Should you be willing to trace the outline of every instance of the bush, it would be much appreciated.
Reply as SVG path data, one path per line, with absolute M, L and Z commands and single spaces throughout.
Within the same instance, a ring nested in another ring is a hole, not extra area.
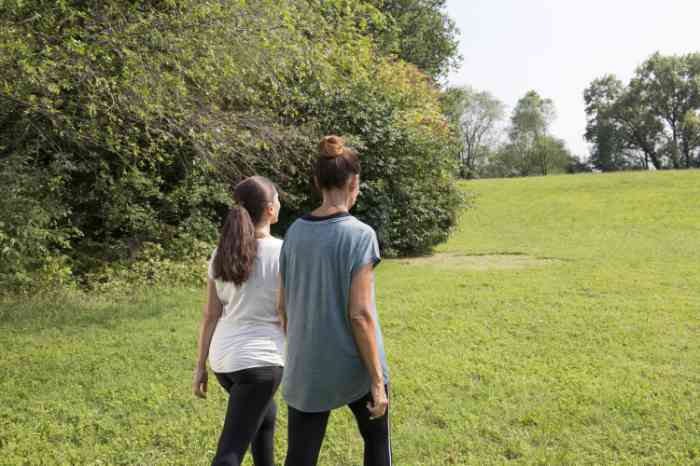
M 81 277 L 83 281 L 83 288 L 99 293 L 107 293 L 114 296 L 124 296 L 129 294 L 135 285 L 150 287 L 164 287 L 202 285 L 206 285 L 207 269 L 206 255 L 185 258 L 171 259 L 159 244 L 145 243 L 136 257 L 129 261 L 106 263 L 98 270 L 88 273 Z M 207 249 L 211 252 L 208 244 Z
M 71 273 L 70 261 L 67 254 L 70 250 L 71 242 L 77 235 L 77 231 L 62 225 L 69 212 L 65 206 L 56 199 L 55 192 L 60 189 L 60 180 L 46 173 L 37 173 L 28 161 L 18 158 L 5 162 L 4 169 L 0 171 L 0 288 L 24 288 L 36 282 L 44 286 L 65 285 L 69 280 Z
M 384 15 L 365 2 L 278 1 L 214 2 L 189 0 L 140 2 L 33 1 L 6 1 L 0 12 L 0 159 L 6 209 L 22 214 L 3 214 L 0 236 L 4 250 L 2 277 L 25 283 L 39 269 L 65 278 L 72 275 L 101 281 L 107 276 L 148 275 L 149 257 L 168 262 L 203 260 L 215 240 L 218 226 L 229 205 L 229 187 L 247 175 L 262 174 L 276 181 L 284 192 L 281 228 L 317 202 L 311 190 L 310 174 L 319 138 L 326 133 L 341 133 L 360 149 L 363 162 L 363 193 L 356 214 L 376 228 L 386 254 L 410 254 L 427 251 L 446 237 L 460 203 L 453 179 L 456 144 L 439 109 L 439 90 L 416 68 L 378 53 L 371 31 L 381 30 Z

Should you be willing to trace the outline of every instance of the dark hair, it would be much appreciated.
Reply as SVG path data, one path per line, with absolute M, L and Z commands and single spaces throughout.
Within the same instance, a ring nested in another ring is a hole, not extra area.
M 233 195 L 236 205 L 230 209 L 222 230 L 213 264 L 213 272 L 215 278 L 241 285 L 249 278 L 257 252 L 257 242 L 255 236 L 255 227 L 261 220 L 266 207 L 273 201 L 277 190 L 274 184 L 266 178 L 258 176 L 253 176 L 242 181 L 235 186 Z
M 323 137 L 319 144 L 319 158 L 316 164 L 315 171 L 315 176 L 320 189 L 324 189 L 343 188 L 348 180 L 351 176 L 360 174 L 360 161 L 355 151 L 345 146 L 343 138 L 333 135 Z

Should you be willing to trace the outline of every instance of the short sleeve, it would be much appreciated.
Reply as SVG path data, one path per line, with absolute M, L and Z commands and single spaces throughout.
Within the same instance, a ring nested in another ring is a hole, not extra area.
M 352 268 L 351 272 L 353 276 L 363 266 L 370 264 L 375 268 L 381 260 L 379 247 L 375 232 L 371 230 L 362 236 L 354 250 L 352 261 Z
M 208 278 L 214 280 L 215 280 L 214 273 L 213 263 L 218 249 L 214 249 L 209 260 L 208 265 Z

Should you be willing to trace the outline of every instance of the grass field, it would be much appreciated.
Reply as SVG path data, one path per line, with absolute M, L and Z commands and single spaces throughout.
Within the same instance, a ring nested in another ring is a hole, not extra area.
M 379 305 L 393 379 L 392 416 L 394 454 L 397 466 L 419 465 L 566 464 L 700 465 L 700 171 L 571 176 L 470 182 L 463 187 L 477 194 L 476 207 L 465 213 L 458 230 L 435 258 L 385 261 L 378 269 Z M 0 304 L 0 464 L 82 464 L 205 465 L 213 454 L 225 406 L 224 393 L 213 385 L 208 401 L 194 400 L 189 387 L 195 355 L 196 328 L 203 296 L 201 290 L 155 290 L 116 300 L 101 296 L 88 299 L 38 297 L 32 302 Z M 349 411 L 334 412 L 322 451 L 321 466 L 361 465 L 361 445 Z M 281 465 L 286 443 L 286 418 L 279 418 L 278 457 Z

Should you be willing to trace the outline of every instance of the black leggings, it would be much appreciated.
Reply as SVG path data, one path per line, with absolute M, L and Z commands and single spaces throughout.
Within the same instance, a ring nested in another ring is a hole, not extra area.
M 283 368 L 278 366 L 268 366 L 241 370 L 230 373 L 215 373 L 219 382 L 229 394 L 228 405 L 224 424 L 212 466 L 239 466 L 242 462 L 246 451 L 250 445 L 255 466 L 274 466 L 274 433 L 277 409 L 273 398 L 282 378 Z
M 330 411 L 311 413 L 299 411 L 288 405 L 288 451 L 285 466 L 316 466 L 329 417 Z M 348 405 L 355 417 L 360 432 L 364 441 L 364 466 L 391 466 L 392 462 L 391 453 L 389 425 L 389 411 L 381 418 L 370 420 L 367 404 L 372 398 L 370 392 L 360 399 L 353 402 Z

